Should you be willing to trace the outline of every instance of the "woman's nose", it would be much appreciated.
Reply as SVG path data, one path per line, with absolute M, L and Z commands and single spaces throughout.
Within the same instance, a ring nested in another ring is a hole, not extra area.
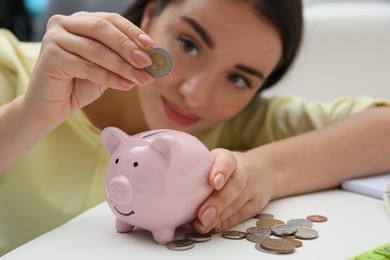
M 188 105 L 192 107 L 202 107 L 206 106 L 210 103 L 215 91 L 216 86 L 217 86 L 216 82 L 212 80 L 210 76 L 208 78 L 206 73 L 206 75 L 200 76 L 201 75 L 186 78 L 180 86 L 179 91 L 181 95 Z

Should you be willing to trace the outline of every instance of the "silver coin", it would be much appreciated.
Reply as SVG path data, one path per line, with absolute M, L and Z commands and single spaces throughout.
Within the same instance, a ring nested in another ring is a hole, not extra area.
M 179 251 L 187 250 L 193 248 L 195 245 L 194 241 L 191 241 L 187 239 L 182 239 L 178 240 L 175 240 L 167 243 L 166 245 L 168 249 Z
M 223 231 L 221 234 L 222 237 L 229 239 L 234 239 L 239 240 L 237 239 L 242 239 L 246 238 L 247 234 L 248 233 L 240 231 L 232 230 L 226 230 L 228 231 Z
M 195 232 L 190 232 L 192 233 L 188 233 L 185 235 L 187 239 L 196 242 L 203 242 L 210 241 L 212 239 L 212 235 L 210 234 L 202 234 Z
M 294 234 L 296 231 L 297 233 L 297 227 L 289 224 L 281 224 L 271 227 L 271 229 L 272 233 L 278 236 L 286 236 Z
M 247 234 L 246 239 L 251 242 L 258 243 L 259 243 L 264 239 L 268 238 L 268 236 L 262 235 L 251 234 Z
M 302 227 L 298 227 L 297 230 L 298 231 L 294 234 L 296 238 L 307 239 L 313 239 L 318 237 L 318 232 L 315 230 L 311 228 Z
M 296 219 L 291 219 L 287 221 L 287 225 L 288 224 L 298 227 L 304 227 L 311 228 L 313 225 L 311 221 L 307 219 L 301 218 L 294 218 Z
M 248 233 L 256 235 L 270 236 L 272 232 L 271 233 L 271 228 L 267 227 L 257 226 L 252 226 L 254 227 L 250 227 L 247 229 L 247 233 Z
M 166 50 L 161 48 L 156 47 L 148 50 L 147 52 L 152 61 L 152 65 L 149 66 L 145 68 L 145 72 L 146 70 L 152 77 L 157 78 L 161 78 L 165 76 L 171 71 L 172 67 L 172 60 L 170 55 Z

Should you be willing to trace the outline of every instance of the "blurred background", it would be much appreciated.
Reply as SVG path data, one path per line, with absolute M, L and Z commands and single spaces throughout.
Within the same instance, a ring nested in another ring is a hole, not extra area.
M 58 14 L 70 15 L 78 11 L 89 11 L 93 12 L 98 11 L 102 11 L 122 13 L 130 4 L 133 0 L 0 0 L 0 28 L 6 28 L 12 31 L 20 41 L 40 41 L 45 33 L 47 21 L 53 14 Z

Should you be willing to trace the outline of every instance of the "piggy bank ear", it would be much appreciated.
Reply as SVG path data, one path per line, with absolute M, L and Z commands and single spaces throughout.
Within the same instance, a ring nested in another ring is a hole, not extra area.
M 180 159 L 181 153 L 181 147 L 180 143 L 178 139 L 172 136 L 163 136 L 155 139 L 151 141 L 151 148 L 160 153 L 166 161 L 170 168 L 176 167 Z
M 102 142 L 105 148 L 110 155 L 111 155 L 118 145 L 129 136 L 126 133 L 119 129 L 114 127 L 107 127 L 102 130 L 101 137 Z

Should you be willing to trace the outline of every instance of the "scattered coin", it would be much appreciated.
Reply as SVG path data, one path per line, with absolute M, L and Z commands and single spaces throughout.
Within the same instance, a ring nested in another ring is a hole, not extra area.
M 195 232 L 190 233 L 186 234 L 186 238 L 189 240 L 196 242 L 204 242 L 208 241 L 212 239 L 212 235 L 210 234 L 202 234 Z
M 262 248 L 260 243 L 256 243 L 255 246 L 255 248 L 259 251 L 266 253 L 273 254 L 277 254 L 276 252 L 272 252 L 264 249 L 265 248 Z
M 255 214 L 254 218 L 259 219 L 273 219 L 274 217 L 274 215 L 269 213 L 260 213 L 256 215 Z
M 297 227 L 289 224 L 280 224 L 272 227 L 271 228 L 272 233 L 276 235 L 277 236 L 286 236 L 294 234 L 296 231 L 297 233 Z
M 318 232 L 314 229 L 302 227 L 298 227 L 297 230 L 296 234 L 295 232 L 295 237 L 303 239 L 313 239 L 318 237 Z
M 282 221 L 277 219 L 268 219 L 264 218 L 266 219 L 259 219 L 256 223 L 257 226 L 270 227 L 280 224 L 286 224 Z
M 295 245 L 291 242 L 285 239 L 278 239 L 268 238 L 261 241 L 260 244 L 263 249 L 273 252 L 281 254 L 286 254 L 291 253 L 295 251 Z
M 265 213 L 261 213 L 255 216 L 257 217 L 256 226 L 254 226 L 247 228 L 246 232 L 235 230 L 227 230 L 222 232 L 221 236 L 228 239 L 238 240 L 246 238 L 246 240 L 251 242 L 256 243 L 255 248 L 259 251 L 275 254 L 286 254 L 294 252 L 296 248 L 303 247 L 303 242 L 297 239 L 313 239 L 318 237 L 318 231 L 311 228 L 314 222 L 323 222 L 328 221 L 326 217 L 319 215 L 313 215 L 307 216 L 307 219 L 294 218 L 289 220 L 286 225 L 282 220 L 277 219 L 276 220 L 272 214 Z M 187 250 L 192 248 L 195 246 L 195 242 L 204 242 L 212 240 L 212 234 L 202 234 L 195 232 L 190 232 L 185 235 L 186 238 L 172 241 L 166 244 L 167 248 L 174 250 Z M 272 238 L 271 235 L 275 235 L 279 238 Z
M 303 245 L 302 241 L 296 239 L 290 238 L 282 238 L 285 239 L 291 242 L 295 245 L 296 248 L 302 247 Z
M 252 226 L 254 227 L 250 227 L 247 229 L 247 233 L 255 235 L 257 235 L 270 236 L 272 232 L 271 233 L 271 228 L 267 227 L 259 226 Z
M 149 66 L 144 69 L 153 77 L 156 78 L 161 78 L 165 76 L 169 73 L 172 68 L 172 60 L 170 55 L 166 50 L 161 48 L 156 47 L 148 50 L 147 52 L 152 61 L 152 65 Z
M 246 239 L 251 242 L 258 243 L 260 243 L 263 239 L 268 238 L 268 236 L 255 234 L 247 234 L 247 235 Z
M 193 248 L 195 245 L 194 241 L 191 241 L 187 239 L 181 239 L 179 240 L 175 240 L 167 243 L 166 245 L 168 249 L 175 250 L 179 251 L 186 250 Z
M 329 219 L 327 217 L 320 215 L 310 215 L 306 217 L 308 218 L 307 219 L 313 222 L 318 222 L 316 223 L 325 222 Z
M 240 231 L 232 230 L 226 230 L 228 231 L 223 231 L 221 234 L 222 237 L 229 239 L 234 239 L 239 240 L 237 239 L 242 239 L 246 238 L 247 234 L 248 233 Z
M 311 228 L 313 225 L 311 221 L 307 219 L 301 218 L 293 218 L 295 219 L 291 219 L 287 221 L 287 225 L 288 224 L 298 227 L 304 227 Z

